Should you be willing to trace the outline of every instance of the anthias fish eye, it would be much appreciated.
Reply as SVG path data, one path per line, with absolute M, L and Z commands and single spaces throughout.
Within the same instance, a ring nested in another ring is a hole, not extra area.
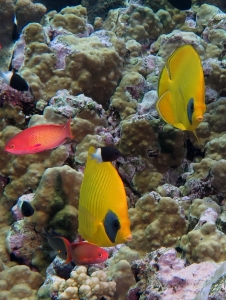
M 8 147 L 11 149 L 15 148 L 15 146 L 16 145 L 12 144 Z
M 98 256 L 101 257 L 102 257 L 102 253 L 98 253 Z

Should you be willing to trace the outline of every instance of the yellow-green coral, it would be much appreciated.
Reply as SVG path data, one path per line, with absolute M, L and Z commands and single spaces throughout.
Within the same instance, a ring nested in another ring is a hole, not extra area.
M 162 246 L 168 247 L 176 244 L 178 238 L 182 236 L 186 232 L 187 226 L 187 222 L 179 205 L 176 200 L 168 197 L 162 197 L 159 202 L 150 194 L 146 194 L 138 200 L 134 208 L 129 208 L 129 216 L 130 216 L 133 239 L 128 245 L 133 249 L 138 250 L 142 252 L 149 252 L 154 250 Z
M 76 208 L 78 208 L 78 199 L 81 182 L 82 182 L 83 174 L 78 172 L 66 165 L 61 167 L 50 168 L 45 171 L 40 182 L 39 186 L 36 191 L 33 201 L 33 205 L 35 209 L 35 213 L 32 217 L 32 221 L 36 226 L 37 230 L 42 231 L 42 227 L 49 225 L 64 236 L 71 238 L 75 237 L 77 233 L 78 224 L 77 218 L 78 212 Z
M 20 32 L 26 24 L 27 25 L 29 23 L 36 22 L 40 22 L 46 11 L 47 10 L 45 6 L 39 3 L 32 3 L 32 1 L 28 0 L 18 0 L 16 3 L 15 7 L 16 17 L 17 15 L 18 28 Z
M 190 231 L 188 234 L 182 237 L 180 245 L 185 252 L 186 253 L 186 257 L 190 263 L 198 262 L 207 261 L 211 260 L 217 262 L 226 261 L 226 238 L 225 234 L 217 229 L 215 223 L 206 223 L 199 229 Z
M 20 265 L 14 266 L 10 268 L 4 267 L 1 262 L 0 276 L 0 280 L 1 298 L 4 299 L 22 299 L 33 300 L 37 298 L 36 292 L 37 290 L 43 282 L 42 276 L 37 272 L 31 271 L 28 266 Z
M 61 10 L 59 13 L 55 14 L 53 18 L 50 23 L 53 26 L 57 28 L 63 28 L 74 34 L 80 33 L 84 33 L 86 29 L 87 16 L 87 12 L 86 8 L 80 5 L 73 7 L 67 7 Z
M 133 72 L 126 74 L 122 79 L 114 94 L 111 99 L 111 106 L 116 109 L 119 113 L 121 118 L 124 119 L 130 115 L 135 114 L 136 112 L 137 105 L 138 101 L 137 102 L 138 99 L 132 97 L 132 95 L 128 92 L 127 88 L 133 88 L 137 86 L 138 91 L 137 94 L 139 94 L 139 85 L 141 85 L 139 98 L 140 97 L 142 97 L 143 90 L 142 85 L 144 85 L 144 77 L 138 73 L 136 72 Z
M 49 38 L 47 32 L 38 24 L 32 23 L 25 27 L 23 34 L 26 43 L 26 47 L 24 64 L 20 71 L 30 84 L 36 99 L 38 108 L 43 109 L 48 97 L 52 97 L 58 89 L 66 89 L 71 90 L 73 94 L 78 94 L 83 93 L 87 96 L 90 96 L 99 103 L 107 105 L 110 97 L 113 93 L 121 76 L 121 72 L 122 60 L 120 56 L 124 55 L 125 51 L 125 47 L 123 42 L 118 40 L 116 36 L 112 33 L 106 33 L 104 39 L 109 39 L 107 46 L 101 42 L 102 37 L 92 36 L 81 38 L 77 37 L 69 32 L 66 34 L 57 35 L 57 42 L 60 46 L 59 51 L 65 51 L 65 57 L 61 59 L 62 53 L 58 53 L 56 41 L 49 44 Z M 54 16 L 53 22 L 56 26 L 60 26 L 57 21 L 60 18 L 66 22 L 67 18 L 64 17 L 68 15 L 69 8 L 66 8 Z M 82 18 L 84 24 L 84 13 L 81 18 L 81 9 L 71 8 L 71 14 L 76 19 Z M 65 67 L 56 68 L 57 59 L 65 60 Z M 79 28 L 71 29 L 72 24 L 64 24 L 68 30 L 79 30 Z

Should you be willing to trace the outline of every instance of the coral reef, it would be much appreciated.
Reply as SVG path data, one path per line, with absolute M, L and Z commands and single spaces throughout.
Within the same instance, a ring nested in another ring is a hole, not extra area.
M 24 29 L 20 39 L 24 39 L 25 55 L 20 71 L 23 77 L 29 82 L 37 103 L 37 108 L 42 110 L 47 103 L 47 99 L 52 96 L 60 89 L 66 88 L 76 95 L 83 93 L 87 96 L 91 96 L 96 101 L 106 106 L 121 76 L 122 57 L 125 52 L 123 42 L 118 40 L 116 36 L 112 33 L 106 33 L 106 37 L 109 41 L 108 44 L 102 42 L 103 38 L 95 36 L 89 36 L 90 32 L 86 19 L 86 9 L 81 6 L 66 8 L 54 16 L 44 28 L 37 23 L 30 23 Z M 17 64 L 17 56 L 15 56 L 12 65 Z M 109 68 L 112 71 L 108 72 Z
M 192 8 L 186 11 L 178 11 L 167 0 L 123 1 L 58 1 L 2 0 L 0 10 L 0 58 L 1 70 L 15 69 L 29 83 L 31 90 L 27 92 L 18 92 L 0 80 L 0 192 L 0 260 L 0 289 L 4 299 L 111 299 L 115 300 L 194 299 L 197 294 L 207 290 L 210 299 L 223 299 L 224 262 L 226 258 L 226 191 L 225 182 L 226 174 L 225 67 L 226 20 L 225 7 L 223 1 L 192 1 Z M 110 258 L 102 264 L 84 267 L 76 266 L 74 262 L 67 264 L 57 256 L 52 263 L 52 252 L 43 235 L 43 228 L 52 229 L 72 242 L 78 237 L 78 216 L 79 194 L 89 145 L 97 147 L 109 145 L 116 147 L 122 154 L 113 163 L 124 183 L 127 195 L 133 240 L 125 245 L 107 249 Z M 201 57 L 206 87 L 206 113 L 195 133 L 181 131 L 164 122 L 159 116 L 155 106 L 158 96 L 158 82 L 162 69 L 173 51 L 184 44 L 191 44 Z M 41 124 L 64 124 L 69 119 L 73 137 L 58 148 L 35 154 L 17 156 L 4 151 L 5 144 L 13 135 L 29 127 Z M 31 217 L 24 217 L 19 208 L 23 200 L 30 202 L 35 211 Z M 20 36 L 17 42 L 12 40 L 13 18 L 16 13 Z M 47 278 L 43 286 L 42 276 Z

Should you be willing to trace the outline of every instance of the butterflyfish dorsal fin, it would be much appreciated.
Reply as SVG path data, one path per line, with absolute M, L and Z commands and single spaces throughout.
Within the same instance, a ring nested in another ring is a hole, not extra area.
M 161 97 L 164 93 L 168 91 L 168 89 L 170 81 L 169 75 L 167 70 L 166 65 L 162 70 L 162 71 L 159 77 L 158 88 L 158 96 Z
M 182 130 L 186 130 L 185 126 L 181 123 L 177 122 L 179 123 L 174 123 L 173 125 L 174 127 Z

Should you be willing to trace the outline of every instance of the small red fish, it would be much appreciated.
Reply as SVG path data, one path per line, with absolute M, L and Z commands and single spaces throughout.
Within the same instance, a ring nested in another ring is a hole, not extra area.
M 44 124 L 35 126 L 28 128 L 17 134 L 6 143 L 5 150 L 13 154 L 30 154 L 40 152 L 46 150 L 55 148 L 61 145 L 65 142 L 67 138 L 73 138 L 70 127 L 70 123 L 71 119 L 69 119 L 66 124 L 61 125 L 55 124 Z
M 62 239 L 65 245 L 66 250 L 67 254 L 66 262 L 64 263 L 69 263 L 72 259 L 78 265 L 84 265 L 95 264 L 103 262 L 108 258 L 108 252 L 104 249 L 88 242 L 82 241 L 70 243 L 66 238 L 58 236 L 53 237 L 56 238 Z
M 104 249 L 96 245 L 92 244 L 88 242 L 83 241 L 81 242 L 75 242 L 71 244 L 71 252 L 72 258 L 75 262 L 77 264 L 86 265 L 91 264 L 95 264 L 103 262 L 108 258 L 108 252 Z

